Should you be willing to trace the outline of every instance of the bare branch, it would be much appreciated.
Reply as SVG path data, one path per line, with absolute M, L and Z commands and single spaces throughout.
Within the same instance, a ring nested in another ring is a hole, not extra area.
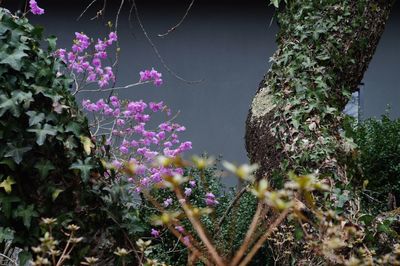
M 168 35 L 170 33 L 178 28 L 184 21 L 188 15 L 195 1 L 196 0 L 192 0 L 188 8 L 187 8 L 185 13 L 181 20 L 174 26 L 167 31 L 166 33 L 162 34 L 158 34 L 159 37 L 164 37 Z
M 144 35 L 158 58 L 163 66 L 167 71 L 169 73 L 177 79 L 189 84 L 199 83 L 203 81 L 204 80 L 191 81 L 187 80 L 180 76 L 175 72 L 168 66 L 158 50 L 158 49 L 154 43 L 145 29 L 140 17 L 137 6 L 135 0 L 132 0 L 132 7 L 135 12 L 135 15 L 141 29 Z M 132 14 L 128 15 L 131 16 L 131 15 Z
M 94 3 L 98 1 L 99 0 L 93 0 L 84 10 L 77 19 L 78 22 L 82 17 Z
M 239 192 L 232 201 L 221 218 L 220 219 L 217 226 L 215 233 L 214 233 L 215 235 L 219 233 L 221 227 L 223 222 L 224 222 L 227 216 L 230 212 L 232 209 L 243 195 L 246 191 L 247 189 L 246 187 L 239 191 Z

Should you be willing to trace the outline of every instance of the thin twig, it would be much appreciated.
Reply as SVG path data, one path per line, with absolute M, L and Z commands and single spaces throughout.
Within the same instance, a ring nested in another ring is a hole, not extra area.
M 181 20 L 174 26 L 169 29 L 166 33 L 162 34 L 158 34 L 159 37 L 164 37 L 168 35 L 170 33 L 178 28 L 184 21 L 188 15 L 195 1 L 196 0 L 192 0 L 185 13 Z
M 210 254 L 212 258 L 218 266 L 224 266 L 225 264 L 223 260 L 218 253 L 216 249 L 207 235 L 207 234 L 200 221 L 193 215 L 191 210 L 190 209 L 190 208 L 186 202 L 181 190 L 179 188 L 175 188 L 175 193 L 178 199 L 181 203 L 181 205 L 187 217 L 196 231 L 198 235 L 207 248 L 207 249 Z
M 263 207 L 263 205 L 260 201 L 257 206 L 257 209 L 252 221 L 247 232 L 244 240 L 241 246 L 232 260 L 230 265 L 234 266 L 238 264 L 244 255 L 248 248 L 251 242 L 252 237 L 253 237 L 258 225 L 261 214 Z
M 239 191 L 239 192 L 235 197 L 228 207 L 223 215 L 220 219 L 217 226 L 216 230 L 214 234 L 217 235 L 219 232 L 223 222 L 224 222 L 226 218 L 232 209 L 243 195 L 246 191 L 247 189 L 246 187 Z
M 119 17 L 123 6 L 125 2 L 125 0 L 121 0 L 121 3 L 118 10 L 115 21 L 115 31 L 117 34 L 118 30 L 118 27 Z
M 77 19 L 78 22 L 82 17 L 94 3 L 98 1 L 99 0 L 93 0 L 84 10 Z
M 79 90 L 79 92 L 104 92 L 117 90 L 126 89 L 141 85 L 146 84 L 151 82 L 149 81 L 142 82 L 140 81 L 136 83 L 135 83 L 120 87 L 116 87 L 107 89 L 99 89 L 93 90 L 87 89 L 89 90 Z
M 289 212 L 289 209 L 286 209 L 286 210 L 282 212 L 276 220 L 270 226 L 268 230 L 256 243 L 250 251 L 239 265 L 239 266 L 243 266 L 247 265 L 262 246 L 267 239 L 269 238 L 272 233 L 276 228 L 286 217 Z
M 180 76 L 169 67 L 166 63 L 158 50 L 158 49 L 150 37 L 145 29 L 140 17 L 138 9 L 135 0 L 132 0 L 132 2 L 133 8 L 135 12 L 136 18 L 143 33 L 158 58 L 163 66 L 167 71 L 169 73 L 177 79 L 189 84 L 199 83 L 203 81 L 204 80 L 190 81 L 185 79 Z
M 6 259 L 10 262 L 14 264 L 14 265 L 18 265 L 16 261 L 15 261 L 11 258 L 1 253 L 0 252 L 0 257 L 2 257 Z

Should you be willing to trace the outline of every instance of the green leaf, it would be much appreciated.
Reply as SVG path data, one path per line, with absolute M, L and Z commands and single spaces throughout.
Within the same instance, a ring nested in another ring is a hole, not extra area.
M 271 0 L 271 4 L 274 5 L 277 9 L 279 6 L 279 4 L 280 0 Z
M 26 251 L 22 251 L 18 253 L 19 266 L 20 265 L 21 266 L 31 265 L 29 263 L 30 260 L 32 260 L 32 254 L 30 252 Z
M 31 224 L 31 221 L 33 217 L 38 217 L 38 213 L 34 210 L 34 206 L 32 203 L 30 206 L 24 207 L 20 205 L 18 207 L 15 211 L 13 216 L 17 217 L 22 218 L 23 222 L 23 224 L 26 226 L 24 227 L 30 228 Z
M 57 37 L 55 36 L 49 36 L 51 37 L 47 38 L 48 46 L 49 44 L 48 49 L 49 52 L 55 51 L 56 47 Z
M 12 68 L 17 71 L 20 71 L 22 65 L 22 61 L 21 58 L 29 56 L 21 49 L 16 49 L 10 54 L 3 52 L 0 53 L 0 57 L 1 59 L 0 64 L 6 64 L 10 66 Z
M 10 176 L 8 176 L 6 180 L 3 180 L 0 184 L 0 188 L 3 188 L 7 194 L 11 193 L 12 189 L 12 185 L 16 184 L 16 183 L 12 177 Z
M 8 241 L 13 240 L 14 236 L 14 231 L 9 228 L 0 227 L 0 243 L 2 243 Z
M 0 198 L 1 210 L 2 212 L 6 218 L 10 218 L 11 214 L 12 207 L 12 203 L 18 202 L 20 201 L 19 198 L 11 195 L 3 194 L 0 193 Z
M 80 136 L 80 140 L 82 145 L 83 145 L 84 150 L 88 156 L 89 154 L 90 156 L 91 150 L 94 146 L 94 145 L 89 137 L 84 136 Z
M 11 98 L 10 98 L 5 95 L 0 95 L 0 116 L 4 115 L 5 112 L 10 111 L 13 116 L 15 117 L 19 117 L 21 112 L 19 105 L 20 103 L 24 103 L 24 108 L 28 108 L 30 104 L 33 100 L 32 93 L 30 92 L 26 93 L 19 90 L 18 90 L 11 92 Z
M 37 136 L 36 142 L 39 146 L 43 145 L 45 140 L 48 135 L 53 136 L 54 136 L 57 134 L 57 130 L 49 124 L 46 124 L 42 127 L 44 128 L 29 129 L 26 131 L 36 133 L 36 138 Z
M 13 158 L 16 163 L 18 164 L 22 161 L 23 157 L 24 154 L 32 149 L 32 147 L 31 146 L 21 147 L 15 147 L 13 144 L 9 143 L 7 145 L 9 151 L 3 156 L 5 157 L 9 157 Z
M 44 120 L 45 116 L 45 114 L 43 113 L 39 113 L 39 114 L 35 111 L 29 111 L 25 113 L 30 117 L 29 120 L 29 126 L 33 126 L 38 124 Z
M 20 110 L 18 105 L 14 99 L 12 97 L 10 98 L 4 95 L 0 95 L 0 116 L 2 116 L 8 111 L 15 117 L 19 117 L 20 115 Z
M 15 162 L 13 160 L 9 159 L 4 159 L 0 161 L 0 165 L 4 165 L 8 166 L 13 172 L 15 169 Z
M 90 163 L 91 158 L 89 157 L 83 161 L 78 159 L 78 160 L 76 163 L 72 164 L 70 168 L 68 169 L 78 170 L 80 171 L 82 180 L 86 183 L 88 181 L 90 174 L 90 172 L 95 166 L 91 164 Z
M 68 123 L 68 124 L 65 129 L 65 132 L 72 132 L 75 136 L 79 136 L 81 133 L 81 129 L 82 127 L 79 123 L 75 122 L 72 122 Z
M 34 167 L 38 170 L 41 177 L 44 178 L 48 176 L 49 172 L 56 169 L 52 163 L 50 161 L 46 160 L 42 160 L 37 163 L 36 163 Z
M 59 195 L 59 194 L 63 192 L 65 190 L 59 189 L 57 189 L 53 191 L 52 194 L 52 200 L 55 201 Z

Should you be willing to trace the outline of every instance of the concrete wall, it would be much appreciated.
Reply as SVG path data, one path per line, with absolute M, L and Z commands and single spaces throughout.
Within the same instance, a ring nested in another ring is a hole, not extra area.
M 132 99 L 163 100 L 175 110 L 181 110 L 178 120 L 188 128 L 185 138 L 193 141 L 194 153 L 206 152 L 216 155 L 222 154 L 226 159 L 241 162 L 247 161 L 244 145 L 244 125 L 251 100 L 263 75 L 269 68 L 268 60 L 275 50 L 276 46 L 274 41 L 277 30 L 275 22 L 270 25 L 274 9 L 268 8 L 266 0 L 240 1 L 212 1 L 198 0 L 182 26 L 165 38 L 158 38 L 157 34 L 165 32 L 181 18 L 190 1 L 164 1 L 138 1 L 140 14 L 147 31 L 153 39 L 168 65 L 181 76 L 189 80 L 204 80 L 196 84 L 187 84 L 168 74 L 146 40 L 133 18 L 133 27 L 129 27 L 127 5 L 121 15 L 119 32 L 122 51 L 117 82 L 121 85 L 137 81 L 139 70 L 153 67 L 164 73 L 165 85 L 160 88 L 145 85 L 119 94 Z M 400 107 L 396 103 L 400 99 L 399 82 L 400 13 L 398 6 L 391 18 L 379 47 L 364 80 L 365 84 L 361 97 L 363 117 L 369 117 L 383 113 L 387 104 L 391 103 L 393 116 L 400 116 Z M 59 35 L 59 47 L 70 47 L 74 31 L 82 31 L 96 37 L 103 32 L 106 20 L 92 21 L 88 19 L 95 14 L 96 9 L 92 9 L 79 23 L 75 20 L 89 1 L 37 0 L 46 10 L 46 15 L 39 17 L 32 17 L 32 21 L 46 26 L 47 33 Z M 115 18 L 116 6 L 107 9 L 107 17 Z M 10 5 L 19 5 L 17 0 L 9 0 L 4 3 Z M 91 94 L 90 98 L 96 99 L 102 96 Z

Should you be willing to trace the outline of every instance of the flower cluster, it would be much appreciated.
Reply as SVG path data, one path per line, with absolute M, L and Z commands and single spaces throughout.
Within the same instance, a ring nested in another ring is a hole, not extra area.
M 31 13 L 35 15 L 40 15 L 44 14 L 44 9 L 40 8 L 37 3 L 36 0 L 30 0 L 29 3 Z
M 88 83 L 97 82 L 101 88 L 108 86 L 110 82 L 115 81 L 115 77 L 112 68 L 109 66 L 104 66 L 102 61 L 108 58 L 107 50 L 113 43 L 117 41 L 117 34 L 114 32 L 110 32 L 108 37 L 102 40 L 98 38 L 97 42 L 93 42 L 86 34 L 76 32 L 71 51 L 67 51 L 66 49 L 60 49 L 54 54 L 64 62 L 69 70 L 74 72 L 76 76 L 81 76 Z M 93 53 L 89 53 L 88 51 L 91 46 L 94 46 Z
M 162 85 L 163 81 L 161 77 L 163 75 L 152 68 L 152 70 L 148 70 L 142 71 L 140 73 L 140 81 L 143 82 L 149 81 L 153 81 L 154 85 L 158 86 Z
M 171 121 L 173 119 L 160 123 L 156 128 L 148 129 L 148 123 L 154 123 L 151 119 L 153 114 L 158 113 L 165 112 L 168 118 L 171 116 L 171 112 L 163 102 L 151 102 L 148 104 L 142 101 L 131 101 L 123 102 L 116 96 L 111 96 L 106 103 L 102 98 L 96 102 L 92 102 L 89 100 L 84 100 L 82 104 L 84 109 L 97 115 L 97 120 L 98 124 L 94 126 L 104 132 L 98 131 L 98 136 L 105 136 L 107 146 L 111 147 L 112 153 L 114 159 L 111 163 L 114 169 L 123 171 L 128 175 L 129 179 L 134 185 L 137 191 L 150 186 L 161 182 L 165 176 L 183 175 L 183 169 L 178 167 L 156 163 L 160 156 L 167 158 L 174 158 L 191 149 L 192 145 L 190 141 L 181 142 L 178 136 L 179 132 L 185 131 L 185 127 Z M 168 206 L 173 202 L 168 200 L 164 204 Z
M 218 204 L 219 203 L 216 199 L 215 195 L 212 193 L 210 192 L 206 194 L 205 198 L 205 202 L 207 206 L 214 206 Z

